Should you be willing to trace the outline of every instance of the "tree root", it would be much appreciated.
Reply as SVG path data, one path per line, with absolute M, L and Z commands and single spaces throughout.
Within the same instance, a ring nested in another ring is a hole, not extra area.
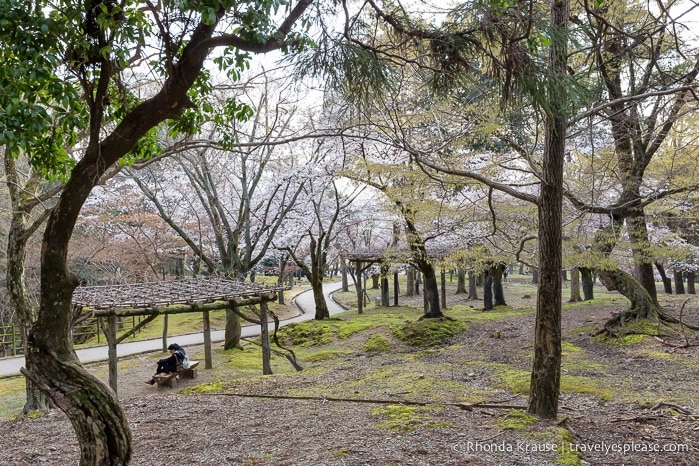
M 615 328 L 619 327 L 624 328 L 626 321 L 642 319 L 639 315 L 640 311 L 637 309 L 630 309 L 616 315 L 610 319 L 604 324 L 603 328 L 593 333 L 593 336 L 605 335 L 610 337 L 619 338 L 626 335 L 635 334 L 640 334 L 658 337 L 668 336 L 661 333 L 652 334 L 629 330 L 619 331 Z M 682 329 L 687 328 L 694 331 L 699 331 L 699 326 L 683 322 L 681 318 L 686 303 L 685 301 L 680 312 L 680 319 L 676 318 L 668 314 L 663 309 L 657 309 L 654 316 L 660 324 L 678 324 Z

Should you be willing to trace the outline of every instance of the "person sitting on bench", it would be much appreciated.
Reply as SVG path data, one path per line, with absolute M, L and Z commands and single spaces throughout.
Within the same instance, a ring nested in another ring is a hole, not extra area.
M 156 372 L 154 376 L 163 373 L 165 374 L 177 372 L 179 366 L 181 366 L 184 359 L 185 350 L 175 343 L 168 345 L 168 349 L 170 352 L 170 356 L 164 359 L 159 360 Z M 145 383 L 152 385 L 155 385 L 155 379 L 154 377 Z

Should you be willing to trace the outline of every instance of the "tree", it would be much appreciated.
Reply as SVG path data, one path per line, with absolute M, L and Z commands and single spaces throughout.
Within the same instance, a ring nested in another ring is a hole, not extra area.
M 82 156 L 71 170 L 57 154 L 43 152 L 47 159 L 31 152 L 32 163 L 48 171 L 64 170 L 67 182 L 46 224 L 42 246 L 40 304 L 36 322 L 29 335 L 28 369 L 22 371 L 68 415 L 77 434 L 81 449 L 81 464 L 128 464 L 132 453 L 132 436 L 122 408 L 114 393 L 101 381 L 82 367 L 75 354 L 70 337 L 72 321 L 72 293 L 78 282 L 67 266 L 68 248 L 74 226 L 85 200 L 107 170 L 132 151 L 138 154 L 147 151 L 152 140 L 145 139 L 157 125 L 169 119 L 194 115 L 191 89 L 202 76 L 205 61 L 213 49 L 231 47 L 222 54 L 224 68 L 233 70 L 236 59 L 243 65 L 249 54 L 294 47 L 303 41 L 291 29 L 311 5 L 311 0 L 303 0 L 287 9 L 278 26 L 272 21 L 274 5 L 255 1 L 220 4 L 214 7 L 196 2 L 163 2 L 156 5 L 119 5 L 109 2 L 63 2 L 52 10 L 39 1 L 31 18 L 37 37 L 52 37 L 56 43 L 27 49 L 26 42 L 18 42 L 18 56 L 25 58 L 23 64 L 36 72 L 59 73 L 63 57 L 69 74 L 56 81 L 60 83 L 78 83 L 82 97 L 68 99 L 68 103 L 79 111 L 89 112 L 88 140 Z M 161 46 L 149 72 L 162 78 L 159 90 L 142 99 L 137 93 L 137 66 L 148 65 L 141 60 L 143 48 Z M 1 7 L 2 32 L 28 29 L 6 24 L 27 25 L 25 3 L 9 1 Z M 51 54 L 58 59 L 46 65 L 33 62 L 26 54 L 38 50 L 43 57 Z M 43 108 L 40 103 L 17 96 L 29 108 Z M 1 143 L 6 143 L 12 130 L 3 129 Z M 220 29 L 239 33 L 216 32 Z M 191 21 L 192 15 L 201 19 Z
M 537 205 L 538 210 L 539 268 L 540 275 L 535 336 L 535 350 L 530 392 L 529 411 L 544 418 L 556 418 L 560 383 L 561 334 L 560 326 L 561 308 L 561 232 L 563 187 L 562 183 L 566 133 L 570 100 L 566 58 L 567 54 L 569 1 L 551 0 L 550 5 L 550 26 L 538 31 L 537 9 L 521 9 L 520 5 L 509 6 L 483 4 L 486 13 L 497 15 L 498 22 L 470 30 L 467 21 L 479 17 L 468 10 L 472 5 L 466 6 L 444 22 L 441 28 L 426 28 L 423 23 L 413 21 L 403 12 L 385 12 L 374 3 L 370 3 L 376 14 L 392 27 L 402 41 L 422 45 L 422 50 L 432 50 L 434 57 L 431 69 L 441 71 L 433 76 L 436 81 L 443 84 L 466 70 L 471 70 L 471 54 L 479 52 L 486 57 L 494 57 L 488 46 L 495 42 L 506 55 L 506 59 L 492 64 L 508 63 L 509 68 L 505 69 L 505 101 L 516 82 L 543 115 L 545 131 L 544 151 L 540 166 L 534 169 L 541 182 L 538 196 L 517 190 L 505 183 L 496 182 L 480 173 L 446 167 L 430 160 L 435 152 L 443 157 L 446 137 L 442 137 L 430 148 L 417 147 L 414 140 L 404 137 L 393 143 L 411 154 L 423 167 L 451 175 L 467 177 L 484 183 L 491 187 Z M 547 37 L 548 59 L 542 61 L 536 52 L 543 34 Z M 381 58 L 387 47 L 371 43 L 365 46 Z M 481 39 L 475 32 L 485 29 L 490 35 Z M 390 61 L 395 62 L 400 56 L 391 48 Z M 522 40 L 529 40 L 528 47 L 522 44 Z
M 680 187 L 674 183 L 647 183 L 650 163 L 663 151 L 672 128 L 688 108 L 699 71 L 696 66 L 696 56 L 690 60 L 686 57 L 695 53 L 680 34 L 681 28 L 671 13 L 673 5 L 663 9 L 660 15 L 650 11 L 644 3 L 622 2 L 609 9 L 588 5 L 575 22 L 583 24 L 595 63 L 591 74 L 597 81 L 590 83 L 591 88 L 599 90 L 600 104 L 585 113 L 585 117 L 598 116 L 593 125 L 607 124 L 612 140 L 615 165 L 619 178 L 614 188 L 618 194 L 612 200 L 600 193 L 600 204 L 591 205 L 568 193 L 567 198 L 581 211 L 607 216 L 609 220 L 598 232 L 593 243 L 593 250 L 607 260 L 616 246 L 625 223 L 634 257 L 636 278 L 605 260 L 605 266 L 594 268 L 607 288 L 617 290 L 631 301 L 631 308 L 612 319 L 606 327 L 630 317 L 675 319 L 665 314 L 658 304 L 653 271 L 654 262 L 645 209 L 652 203 L 669 195 L 691 189 L 695 182 Z
M 21 339 L 26 354 L 30 329 L 35 321 L 35 304 L 32 300 L 26 282 L 25 266 L 27 244 L 34 233 L 38 230 L 48 217 L 52 199 L 61 189 L 61 183 L 46 184 L 41 173 L 27 166 L 21 171 L 17 166 L 17 161 L 6 145 L 4 155 L 6 183 L 10 196 L 11 208 L 11 222 L 8 234 L 6 280 L 11 302 L 18 316 Z M 47 411 L 52 405 L 50 399 L 43 394 L 31 380 L 26 378 L 26 401 L 22 414 L 27 415 L 32 411 Z M 39 210 L 38 215 L 32 216 L 35 209 Z M 21 173 L 28 173 L 24 177 Z
M 313 291 L 315 306 L 315 320 L 322 320 L 330 317 L 329 311 L 323 290 L 323 282 L 329 262 L 329 254 L 342 225 L 346 223 L 351 214 L 349 207 L 363 190 L 355 188 L 348 193 L 343 193 L 339 187 L 334 170 L 325 158 L 320 145 L 308 166 L 316 174 L 305 176 L 303 190 L 305 197 L 299 217 L 294 220 L 298 227 L 289 229 L 293 232 L 303 231 L 296 238 L 295 245 L 283 246 L 278 243 L 277 248 L 288 252 L 294 262 L 308 278 Z M 309 223 L 309 212 L 313 212 Z M 306 261 L 306 256 L 310 256 L 310 262 Z

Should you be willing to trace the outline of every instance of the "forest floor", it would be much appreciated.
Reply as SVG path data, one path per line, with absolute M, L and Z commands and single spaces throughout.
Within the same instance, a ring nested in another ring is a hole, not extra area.
M 328 321 L 295 324 L 284 332 L 305 369 L 296 373 L 283 356 L 272 359 L 273 375 L 262 377 L 259 346 L 246 342 L 244 350 L 214 349 L 213 369 L 199 371 L 198 379 L 181 381 L 175 389 L 159 389 L 145 384 L 160 354 L 136 356 L 119 361 L 119 393 L 133 436 L 133 464 L 272 465 L 547 465 L 558 464 L 697 465 L 699 446 L 699 334 L 654 323 L 627 323 L 630 335 L 615 340 L 592 336 L 610 316 L 627 308 L 624 298 L 596 287 L 594 301 L 563 306 L 563 358 L 559 415 L 557 421 L 538 420 L 525 414 L 533 350 L 535 303 L 533 288 L 522 279 L 506 284 L 505 292 L 509 306 L 483 313 L 481 303 L 450 292 L 446 314 L 453 319 L 433 324 L 416 323 L 421 312 L 407 305 L 418 305 L 422 299 L 400 297 L 401 307 L 382 308 L 370 305 L 362 316 L 350 311 Z M 0 422 L 0 465 L 66 465 L 79 463 L 79 447 L 67 416 L 56 410 L 42 416 Z M 699 324 L 699 297 L 659 295 L 666 310 L 686 322 Z M 106 366 L 97 364 L 88 368 L 106 380 Z M 203 347 L 189 347 L 190 355 L 203 361 Z M 409 345 L 418 337 L 426 338 L 421 346 Z M 339 297 L 351 305 L 351 293 Z

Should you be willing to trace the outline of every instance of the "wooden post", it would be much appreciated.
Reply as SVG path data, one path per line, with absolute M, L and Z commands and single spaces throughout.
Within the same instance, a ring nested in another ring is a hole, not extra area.
M 394 272 L 394 306 L 396 307 L 399 305 L 398 300 L 399 291 L 400 289 L 398 280 L 399 276 L 398 272 Z
M 260 304 L 261 341 L 263 365 L 263 375 L 268 375 L 272 374 L 271 365 L 271 350 L 269 341 L 268 320 L 268 309 L 267 302 L 263 300 Z
M 205 369 L 212 369 L 213 365 L 212 362 L 211 339 L 210 316 L 208 310 L 203 310 L 203 334 L 204 338 L 205 360 Z
M 117 366 L 118 362 L 117 355 L 116 330 L 117 326 L 117 319 L 116 315 L 112 314 L 108 316 L 108 323 L 106 335 L 108 344 L 109 370 L 109 385 L 116 395 L 117 391 L 117 373 L 118 371 Z

